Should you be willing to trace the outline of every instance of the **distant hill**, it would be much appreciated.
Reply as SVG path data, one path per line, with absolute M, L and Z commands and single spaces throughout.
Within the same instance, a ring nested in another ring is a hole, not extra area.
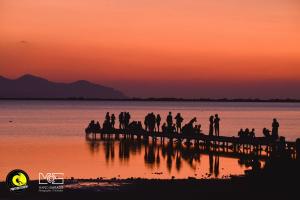
M 27 74 L 22 76 L 19 78 L 14 80 L 10 79 L 0 76 L 0 98 L 88 98 L 111 99 L 122 99 L 127 98 L 123 93 L 119 91 L 112 88 L 92 83 L 84 80 L 80 80 L 75 82 L 69 83 L 62 83 L 52 82 L 46 79 L 39 77 Z

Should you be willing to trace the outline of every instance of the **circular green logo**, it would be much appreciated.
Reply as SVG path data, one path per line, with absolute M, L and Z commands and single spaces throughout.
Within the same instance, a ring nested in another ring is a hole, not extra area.
M 29 179 L 29 178 L 26 172 L 22 170 L 16 169 L 12 171 L 7 175 L 6 182 L 7 186 L 8 186 L 10 191 L 15 192 L 23 191 L 27 189 L 28 189 Z

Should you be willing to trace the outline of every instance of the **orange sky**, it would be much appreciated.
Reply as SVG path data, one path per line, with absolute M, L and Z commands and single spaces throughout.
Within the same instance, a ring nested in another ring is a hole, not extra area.
M 221 81 L 260 81 L 264 80 L 277 81 L 300 81 L 300 2 L 296 0 L 196 0 L 129 0 L 125 1 L 115 0 L 0 0 L 0 74 L 11 78 L 15 78 L 25 73 L 29 73 L 45 77 L 51 80 L 62 81 L 71 81 L 79 79 L 84 79 L 117 87 L 134 96 L 141 96 L 140 89 L 132 89 L 131 84 L 138 83 L 160 81 L 190 84 L 201 81 L 212 82 Z

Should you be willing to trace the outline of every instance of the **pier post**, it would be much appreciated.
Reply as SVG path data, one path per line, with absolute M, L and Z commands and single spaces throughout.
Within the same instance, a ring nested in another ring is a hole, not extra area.
M 299 162 L 300 160 L 300 139 L 299 137 L 296 141 L 296 157 Z

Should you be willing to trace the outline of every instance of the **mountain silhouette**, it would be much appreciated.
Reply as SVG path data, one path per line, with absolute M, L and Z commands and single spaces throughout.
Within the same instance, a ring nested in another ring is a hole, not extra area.
M 26 74 L 14 80 L 10 79 L 0 76 L 0 98 L 88 98 L 111 99 L 122 99 L 127 98 L 123 93 L 119 91 L 112 88 L 92 83 L 84 80 L 80 80 L 75 82 L 69 83 L 63 83 L 53 82 L 46 79 L 28 74 Z

